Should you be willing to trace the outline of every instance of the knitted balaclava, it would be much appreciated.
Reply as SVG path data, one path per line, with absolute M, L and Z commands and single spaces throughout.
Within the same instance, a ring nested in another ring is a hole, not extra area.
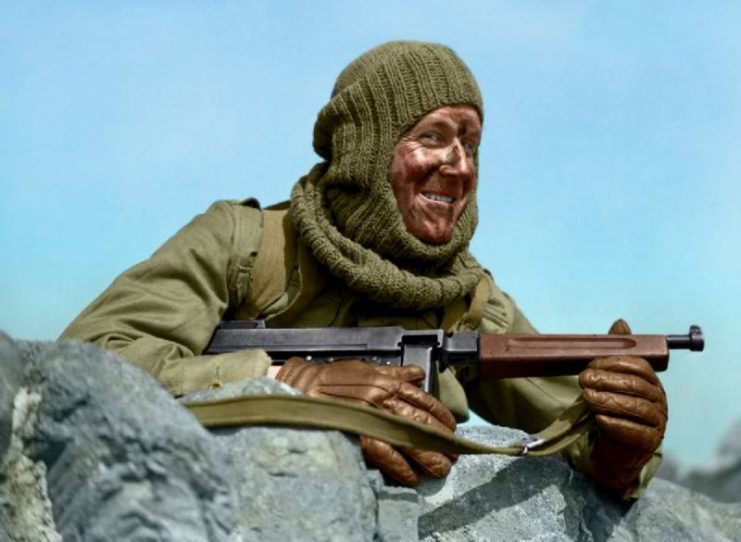
M 477 224 L 477 210 L 474 196 L 459 218 L 450 241 L 441 245 L 427 244 L 407 232 L 388 178 L 394 148 L 400 137 L 427 113 L 447 105 L 467 105 L 475 108 L 483 121 L 483 108 L 479 89 L 468 69 L 452 50 L 439 44 L 399 41 L 384 44 L 358 57 L 338 77 L 331 99 L 319 114 L 314 130 L 314 149 L 325 161 L 316 166 L 293 187 L 291 213 L 296 228 L 317 259 L 354 289 L 376 301 L 399 307 L 423 309 L 442 306 L 470 292 L 484 273 L 466 249 Z

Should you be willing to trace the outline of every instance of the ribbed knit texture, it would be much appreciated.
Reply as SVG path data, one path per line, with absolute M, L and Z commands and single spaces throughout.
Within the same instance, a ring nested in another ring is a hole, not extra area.
M 470 72 L 453 51 L 442 45 L 399 41 L 382 45 L 357 58 L 338 77 L 331 99 L 319 114 L 314 130 L 314 149 L 326 161 L 317 165 L 295 185 L 292 194 L 291 215 L 297 230 L 316 258 L 352 288 L 376 301 L 398 307 L 422 309 L 442 306 L 470 292 L 483 275 L 483 270 L 466 250 L 477 225 L 475 194 L 459 219 L 450 242 L 439 246 L 425 243 L 407 232 L 388 178 L 394 148 L 400 137 L 427 113 L 447 105 L 467 105 L 476 109 L 483 121 L 483 106 L 478 88 Z

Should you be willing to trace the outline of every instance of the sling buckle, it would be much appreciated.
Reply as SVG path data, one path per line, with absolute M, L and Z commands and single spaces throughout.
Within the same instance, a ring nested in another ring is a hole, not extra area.
M 522 443 L 522 450 L 518 455 L 524 457 L 528 455 L 530 451 L 541 446 L 546 442 L 545 439 L 533 436 L 528 436 Z

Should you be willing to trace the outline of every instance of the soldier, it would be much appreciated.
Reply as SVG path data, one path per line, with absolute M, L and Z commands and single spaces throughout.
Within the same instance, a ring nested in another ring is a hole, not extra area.
M 543 428 L 582 394 L 596 415 L 600 430 L 568 447 L 564 455 L 573 467 L 589 473 L 597 484 L 623 499 L 638 496 L 657 468 L 667 417 L 667 403 L 661 384 L 649 364 L 640 358 L 606 358 L 594 361 L 580 376 L 480 382 L 474 369 L 440 373 L 438 399 L 417 388 L 422 376 L 418 367 L 376 368 L 354 359 L 320 366 L 296 358 L 276 369 L 264 352 L 246 351 L 210 356 L 201 355 L 222 318 L 268 318 L 284 327 L 322 327 L 396 325 L 411 329 L 477 330 L 492 333 L 536 333 L 524 315 L 467 250 L 477 224 L 478 149 L 482 131 L 483 105 L 476 81 L 458 56 L 444 45 L 415 42 L 389 42 L 367 52 L 347 66 L 337 80 L 328 104 L 320 111 L 314 130 L 314 149 L 323 159 L 295 184 L 287 211 L 269 215 L 254 200 L 219 202 L 194 219 L 147 260 L 125 272 L 66 329 L 61 337 L 87 340 L 119 354 L 148 371 L 175 395 L 236 380 L 270 374 L 308 394 L 366 403 L 452 432 L 471 408 L 489 421 L 534 432 Z M 448 473 L 454 458 L 426 450 L 400 450 L 374 439 L 360 438 L 365 457 L 402 484 L 415 485 L 422 475 L 441 477 Z M 626 323 L 619 320 L 610 332 L 629 333 Z

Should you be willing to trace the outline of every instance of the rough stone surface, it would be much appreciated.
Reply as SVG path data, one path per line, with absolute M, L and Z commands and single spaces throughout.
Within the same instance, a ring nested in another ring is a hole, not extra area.
M 597 491 L 585 476 L 572 470 L 558 458 L 542 458 L 536 459 L 482 456 L 463 456 L 445 481 L 426 481 L 418 489 L 422 499 L 419 527 L 420 539 L 429 541 L 510 540 L 578 540 L 582 541 L 629 540 L 738 540 L 741 532 L 741 506 L 716 502 L 707 497 L 664 480 L 654 480 L 645 495 L 631 504 L 615 500 Z M 462 436 L 494 445 L 504 444 L 525 435 L 516 430 L 501 428 L 495 433 L 486 428 L 468 428 L 460 432 Z
M 234 529 L 236 497 L 228 480 L 231 470 L 227 456 L 207 432 L 158 385 L 132 366 L 89 345 L 73 343 L 18 343 L 27 365 L 23 387 L 28 414 L 14 433 L 20 442 L 22 457 L 37 477 L 26 484 L 28 495 L 48 496 L 47 503 L 37 505 L 38 510 L 49 509 L 39 517 L 49 532 L 49 540 L 61 536 L 66 541 L 145 539 L 194 541 L 199 540 L 225 540 Z M 26 531 L 29 522 L 25 521 L 15 533 L 19 540 L 37 540 Z M 14 513 L 17 517 L 34 499 L 28 496 L 26 506 L 16 506 Z M 10 477 L 23 474 L 20 468 L 7 468 Z
M 492 532 L 502 539 L 525 540 L 546 536 L 573 539 L 592 522 L 585 495 L 591 492 L 589 483 L 558 459 L 539 459 L 481 456 L 467 456 L 460 459 L 454 470 L 445 481 L 427 481 L 419 489 L 423 502 L 419 523 L 420 538 L 427 540 L 484 540 Z M 525 434 L 519 431 L 501 428 L 495 436 L 486 428 L 471 428 L 461 432 L 465 437 L 495 445 L 501 445 L 524 438 Z
M 330 540 L 347 541 L 372 539 L 376 529 L 376 500 L 362 455 L 354 439 L 336 431 L 303 430 L 251 427 L 236 429 L 222 429 L 214 431 L 217 440 L 230 453 L 235 475 L 234 483 L 239 495 L 240 534 L 247 540 L 275 541 L 296 540 Z M 191 401 L 264 393 L 299 393 L 289 387 L 268 378 L 227 385 L 216 392 L 197 392 L 182 399 Z
M 26 371 L 14 399 L 12 444 L 3 458 L 0 497 L 8 533 L 4 539 L 19 540 L 193 540 L 373 540 L 377 530 L 375 490 L 355 441 L 339 432 L 285 429 L 249 428 L 208 432 L 186 410 L 147 375 L 117 357 L 81 343 L 18 343 Z M 291 389 L 264 378 L 189 397 L 194 399 L 249 393 L 286 393 Z
M 22 359 L 15 346 L 4 333 L 0 332 L 0 460 L 5 456 L 9 456 L 8 451 L 11 442 L 12 424 L 12 418 L 14 398 L 21 382 L 22 368 Z M 11 521 L 10 514 L 10 503 L 4 494 L 0 491 L 0 540 L 7 540 L 11 538 L 10 525 Z M 6 485 L 8 481 L 3 468 L 0 465 L 0 485 Z
M 22 360 L 14 343 L 8 339 L 4 333 L 0 330 L 0 456 L 4 453 L 10 443 L 13 402 L 17 390 L 20 386 L 22 374 Z
M 0 426 L 6 428 L 5 446 L 0 451 L 0 540 L 36 541 L 119 540 L 199 540 L 235 542 L 257 540 L 521 540 L 640 540 L 737 539 L 741 528 L 741 505 L 721 503 L 666 481 L 656 480 L 644 497 L 632 506 L 611 500 L 595 491 L 589 481 L 559 460 L 474 456 L 462 456 L 446 480 L 427 480 L 417 490 L 388 485 L 377 471 L 367 470 L 354 438 L 331 431 L 252 427 L 209 432 L 146 374 L 113 355 L 79 343 L 15 343 L 0 337 L 0 386 L 3 391 Z M 289 388 L 264 378 L 190 395 L 191 400 L 254 393 L 296 393 Z M 493 444 L 509 443 L 523 434 L 504 428 L 471 428 L 461 432 L 468 437 Z
M 684 468 L 670 459 L 663 464 L 658 474 L 662 478 L 672 481 L 683 486 L 704 494 L 720 502 L 737 503 L 741 506 L 741 420 L 738 420 L 729 430 L 722 440 L 716 454 L 705 464 L 689 469 Z

